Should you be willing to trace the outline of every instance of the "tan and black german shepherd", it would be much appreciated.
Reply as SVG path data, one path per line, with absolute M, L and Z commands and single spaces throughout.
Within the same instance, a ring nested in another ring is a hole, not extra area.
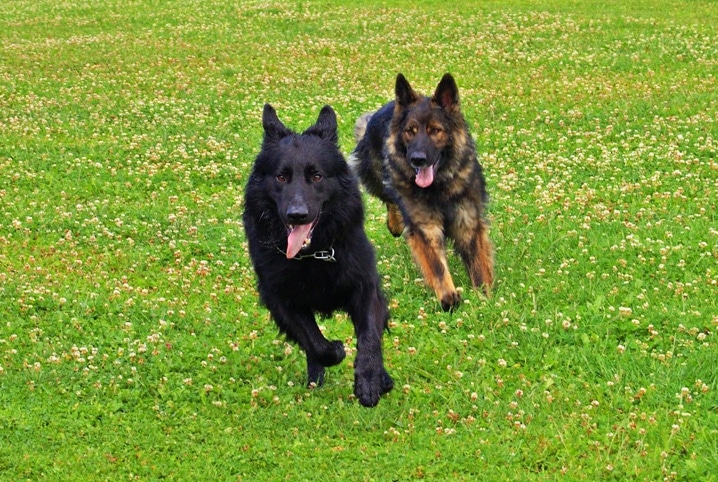
M 354 128 L 358 143 L 349 160 L 351 166 L 369 193 L 381 199 L 387 205 L 387 226 L 394 236 L 404 235 L 427 284 L 434 290 L 444 310 L 452 310 L 461 302 L 447 264 L 446 240 L 450 237 L 467 270 L 474 287 L 481 287 L 488 296 L 494 279 L 493 252 L 485 210 L 488 200 L 482 168 L 478 161 L 475 146 L 460 108 L 458 89 L 454 78 L 448 73 L 443 76 L 431 98 L 416 93 L 402 74 L 397 75 L 395 90 L 396 98 L 371 115 L 362 115 Z

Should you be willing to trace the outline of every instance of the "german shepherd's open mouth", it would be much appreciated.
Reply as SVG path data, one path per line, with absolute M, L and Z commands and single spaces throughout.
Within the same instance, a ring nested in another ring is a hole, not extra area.
M 420 187 L 425 188 L 431 185 L 434 180 L 435 164 L 429 164 L 431 165 L 419 167 L 413 166 L 416 172 L 415 183 Z

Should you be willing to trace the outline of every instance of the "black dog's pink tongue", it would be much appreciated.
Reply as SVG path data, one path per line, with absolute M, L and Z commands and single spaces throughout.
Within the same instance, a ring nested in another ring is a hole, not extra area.
M 289 233 L 288 238 L 287 250 L 286 253 L 287 259 L 293 258 L 302 248 L 310 233 L 312 225 L 310 224 L 304 224 L 302 225 L 297 225 L 292 227 Z
M 419 187 L 425 188 L 431 185 L 434 179 L 434 171 L 433 164 L 427 167 L 419 168 L 416 175 L 415 182 Z

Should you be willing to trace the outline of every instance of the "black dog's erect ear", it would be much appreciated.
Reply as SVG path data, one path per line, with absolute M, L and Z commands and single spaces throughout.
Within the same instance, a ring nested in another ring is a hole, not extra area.
M 459 99 L 458 88 L 454 79 L 450 73 L 446 73 L 442 78 L 437 87 L 433 97 L 432 101 L 442 106 L 445 110 L 450 111 L 459 105 Z
M 396 80 L 395 91 L 396 101 L 400 106 L 404 107 L 408 106 L 413 103 L 419 99 L 419 95 L 413 90 L 407 80 L 403 75 L 404 74 L 398 73 Z
M 321 110 L 315 124 L 306 129 L 303 133 L 303 135 L 314 135 L 336 144 L 338 142 L 337 123 L 336 115 L 334 111 L 329 105 L 325 105 Z
M 270 104 L 266 103 L 264 107 L 262 120 L 265 133 L 265 138 L 277 140 L 291 133 L 278 118 L 276 111 Z

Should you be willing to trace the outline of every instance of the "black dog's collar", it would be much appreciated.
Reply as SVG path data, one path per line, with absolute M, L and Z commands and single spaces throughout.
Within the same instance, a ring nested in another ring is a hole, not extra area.
M 298 256 L 291 258 L 293 260 L 298 260 L 307 259 L 311 258 L 323 261 L 331 262 L 333 263 L 337 261 L 334 255 L 335 253 L 333 247 L 330 247 L 329 250 L 322 250 L 309 254 Z M 277 247 L 277 250 L 282 254 L 286 256 L 286 252 Z
M 335 253 L 333 248 L 329 248 L 329 250 L 322 250 L 309 254 L 300 256 L 296 256 L 292 259 L 302 260 L 300 259 L 312 258 L 323 261 L 332 262 L 337 262 L 336 258 L 334 257 L 334 253 Z

